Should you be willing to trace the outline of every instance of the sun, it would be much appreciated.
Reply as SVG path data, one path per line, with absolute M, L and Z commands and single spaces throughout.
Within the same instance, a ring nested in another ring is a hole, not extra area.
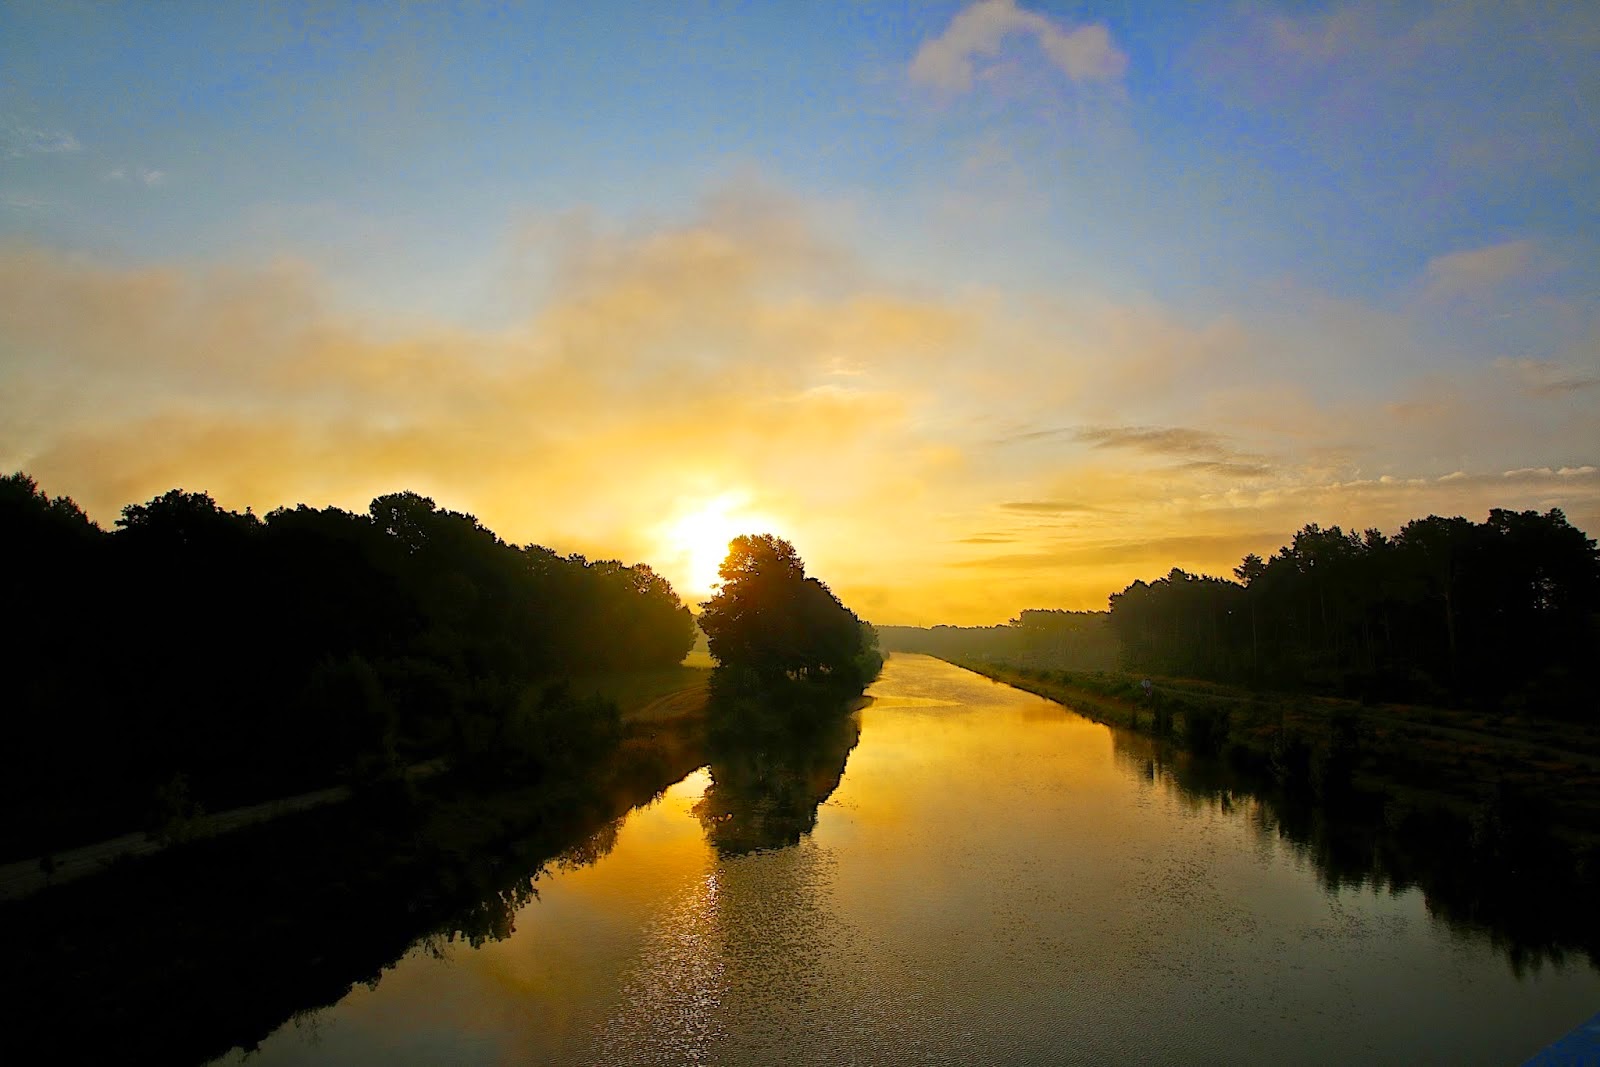
M 718 568 L 726 556 L 730 540 L 741 534 L 763 532 L 772 524 L 745 509 L 750 494 L 730 491 L 711 498 L 688 502 L 677 517 L 665 524 L 663 531 L 666 550 L 674 565 L 672 578 L 680 593 L 690 596 L 710 595 L 719 581 Z

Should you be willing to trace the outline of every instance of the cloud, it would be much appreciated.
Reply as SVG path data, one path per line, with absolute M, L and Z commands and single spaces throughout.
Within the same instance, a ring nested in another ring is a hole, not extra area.
M 1104 607 L 1104 591 L 1097 600 L 1090 590 L 1117 591 L 1137 577 L 1153 579 L 1176 567 L 1225 577 L 1246 553 L 1271 554 L 1308 521 L 1354 529 L 1374 527 L 1393 534 L 1406 522 L 1429 513 L 1466 515 L 1481 520 L 1492 507 L 1540 510 L 1561 506 L 1581 528 L 1592 529 L 1600 518 L 1600 468 L 1591 464 L 1560 469 L 1534 468 L 1505 472 L 1453 473 L 1436 478 L 1387 475 L 1327 482 L 1309 481 L 1222 493 L 1192 492 L 1167 501 L 1132 500 L 1115 525 L 1050 527 L 1046 539 L 1016 537 L 1017 551 L 952 561 L 949 566 L 959 571 L 982 571 L 986 580 L 1026 589 L 1047 575 L 1059 591 L 1049 606 Z
M 1494 366 L 1515 380 L 1526 393 L 1537 396 L 1557 396 L 1600 388 L 1600 374 L 1591 369 L 1581 369 L 1550 361 L 1502 358 L 1495 361 Z
M 1591 464 L 1578 467 L 1564 467 L 1554 470 L 1550 467 L 1530 468 L 1521 468 L 1504 472 L 1503 477 L 1510 479 L 1569 479 L 1576 478 L 1587 479 L 1600 469 Z
M 1016 501 L 1003 503 L 999 506 L 1005 510 L 1028 513 L 1061 514 L 1097 511 L 1098 509 L 1091 505 L 1075 502 L 1051 500 L 1038 500 L 1034 501 Z
M 1000 445 L 1020 442 L 1043 441 L 1059 438 L 1076 432 L 1070 428 L 1059 427 L 1021 432 L 1011 434 L 995 439 L 993 443 Z
M 1358 317 L 1306 313 L 1305 300 L 1281 301 L 1281 324 L 1221 315 L 1193 321 L 1157 304 L 1066 294 L 945 293 L 896 285 L 813 224 L 804 204 L 758 188 L 731 186 L 685 217 L 628 225 L 575 214 L 548 220 L 522 236 L 544 269 L 507 325 L 492 327 L 361 313 L 340 305 L 333 282 L 297 259 L 248 266 L 187 263 L 117 266 L 36 246 L 0 243 L 0 469 L 25 469 L 108 524 L 120 507 L 174 487 L 209 490 L 230 508 L 304 502 L 361 508 L 375 494 L 408 487 L 475 514 L 508 538 L 676 567 L 655 532 L 674 515 L 734 490 L 774 521 L 849 604 L 870 594 L 876 621 L 997 621 L 1025 606 L 1103 608 L 1106 594 L 1175 565 L 1225 574 L 1245 551 L 1272 552 L 1306 522 L 1390 529 L 1427 512 L 1485 515 L 1489 507 L 1564 507 L 1578 525 L 1600 529 L 1599 423 L 1580 350 L 1561 362 L 1516 361 L 1431 375 L 1393 368 L 1403 336 Z
M 1597 130 L 1593 109 L 1600 96 L 1600 68 L 1591 60 L 1600 42 L 1600 9 L 1592 4 L 1375 3 L 1356 0 L 1295 14 L 1281 13 L 1275 5 L 1248 5 L 1216 20 L 1192 53 L 1201 81 L 1230 105 L 1271 111 L 1290 127 L 1298 149 L 1337 158 L 1366 189 L 1345 190 L 1394 197 L 1398 188 L 1434 200 L 1469 195 L 1483 177 L 1522 183 L 1534 175 L 1564 175 L 1581 180 L 1591 166 Z
M 73 134 L 64 130 L 47 130 L 35 128 L 10 119 L 0 119 L 0 155 L 12 158 L 21 158 L 27 156 L 81 152 L 82 146 Z
M 1534 264 L 1535 246 L 1530 240 L 1515 240 L 1439 255 L 1429 260 L 1424 271 L 1427 296 L 1441 300 L 1482 295 L 1506 282 L 1525 275 Z
M 1276 470 L 1267 464 L 1216 460 L 1196 460 L 1181 464 L 1182 469 L 1235 478 L 1262 478 L 1272 476 Z
M 52 202 L 43 198 L 23 193 L 0 192 L 0 205 L 12 210 L 23 212 L 31 212 L 44 210 L 52 206 Z
M 1074 82 L 1113 81 L 1123 76 L 1128 57 L 1114 45 L 1106 27 L 1100 23 L 1068 28 L 1042 14 L 1019 7 L 1013 0 L 980 0 L 959 12 L 940 36 L 922 42 L 909 68 L 912 82 L 951 92 L 964 92 L 972 88 L 976 58 L 993 59 L 1000 54 L 1007 37 L 1033 36 L 1050 62 Z
M 1281 535 L 1270 529 L 1239 533 L 1207 534 L 1183 534 L 1147 540 L 1094 540 L 1062 545 L 1045 552 L 1004 554 L 957 562 L 957 567 L 1001 570 L 1098 566 L 1109 564 L 1144 563 L 1160 567 L 1159 573 L 1164 574 L 1174 566 L 1201 568 L 1221 558 L 1236 561 L 1254 548 Z
M 1259 478 L 1271 476 L 1275 470 L 1264 461 L 1265 457 L 1232 449 L 1221 434 L 1184 427 L 1135 427 L 1084 428 L 1078 431 L 1077 438 L 1097 449 L 1123 449 L 1156 456 L 1191 457 L 1176 465 L 1181 470 L 1234 478 Z
M 912 540 L 924 480 L 951 460 L 908 425 L 917 397 L 900 365 L 924 366 L 961 335 L 961 316 L 942 304 L 868 281 L 846 287 L 851 258 L 795 221 L 799 206 L 732 196 L 709 203 L 695 218 L 633 231 L 574 221 L 551 228 L 541 249 L 554 267 L 546 298 L 533 300 L 523 323 L 506 329 L 474 329 L 448 323 L 377 321 L 340 309 L 319 273 L 294 261 L 249 268 L 179 265 L 121 269 L 35 247 L 0 244 L 0 466 L 25 468 L 108 524 L 120 507 L 176 486 L 211 491 L 228 506 L 264 509 L 301 500 L 360 508 L 376 493 L 409 487 L 475 513 L 505 537 L 604 555 L 665 561 L 653 532 L 674 509 L 740 486 L 753 492 L 753 509 L 780 517 L 815 570 L 843 589 L 864 567 L 853 545 Z M 887 498 L 904 503 L 904 517 L 876 509 Z M 862 370 L 842 380 L 835 372 L 842 358 Z
M 1373 21 L 1370 11 L 1358 6 L 1351 6 L 1323 14 L 1298 17 L 1280 15 L 1270 16 L 1266 25 L 1268 38 L 1274 51 L 1293 57 L 1309 65 L 1326 64 L 1381 45 L 1383 32 Z
M 120 165 L 105 173 L 105 180 L 117 182 L 140 184 L 148 188 L 164 184 L 168 176 L 165 171 L 136 166 Z
M 1184 455 L 1209 454 L 1225 451 L 1221 437 L 1214 433 L 1179 427 L 1111 427 L 1107 428 L 1086 428 L 1078 431 L 1078 438 L 1098 448 L 1126 448 L 1148 453 Z

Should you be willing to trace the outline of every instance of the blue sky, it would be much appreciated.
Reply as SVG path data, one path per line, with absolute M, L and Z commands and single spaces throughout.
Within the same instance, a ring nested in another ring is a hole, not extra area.
M 1600 12 L 1574 5 L 986 3 L 441 5 L 0 4 L 0 276 L 18 280 L 0 319 L 0 455 L 111 520 L 118 506 L 181 481 L 260 508 L 315 494 L 346 505 L 384 480 L 423 481 L 512 536 L 648 556 L 689 550 L 660 541 L 653 515 L 742 506 L 799 530 L 885 621 L 999 616 L 1034 603 L 1082 606 L 1171 563 L 1222 570 L 1231 552 L 1272 548 L 1305 521 L 1387 526 L 1428 511 L 1559 505 L 1600 526 L 1595 404 L 1600 388 Z M 479 431 L 560 424 L 561 454 L 639 446 L 674 472 L 646 515 L 552 455 L 474 465 Z M 744 438 L 706 442 L 647 408 L 661 377 L 796 426 L 785 441 L 816 461 L 754 457 Z M 874 578 L 869 552 L 902 532 L 938 531 L 915 555 L 937 597 Z M 1070 514 L 1005 506 L 1067 496 L 1094 498 Z M 351 456 L 306 442 L 392 434 Z M 418 360 L 453 367 L 449 408 Z M 566 365 L 607 366 L 606 383 L 559 376 Z M 878 465 L 902 472 L 898 490 L 857 473 Z M 884 492 L 911 499 L 912 515 L 882 516 Z M 215 442 L 254 436 L 260 451 L 237 456 Z M 603 307 L 614 316 L 600 332 L 571 324 Z M 536 486 L 549 508 L 509 503 Z

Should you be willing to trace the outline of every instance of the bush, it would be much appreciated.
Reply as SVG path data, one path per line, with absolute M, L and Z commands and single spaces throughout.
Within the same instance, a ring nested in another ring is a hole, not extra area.
M 1184 712 L 1184 745 L 1197 754 L 1214 755 L 1221 751 L 1228 738 L 1231 721 L 1230 711 L 1225 706 L 1192 704 Z

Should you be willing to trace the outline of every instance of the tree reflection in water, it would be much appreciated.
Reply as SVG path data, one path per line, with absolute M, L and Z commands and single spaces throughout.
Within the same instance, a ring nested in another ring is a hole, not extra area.
M 1546 964 L 1560 966 L 1573 954 L 1586 955 L 1590 966 L 1600 969 L 1600 920 L 1593 907 L 1594 860 L 1585 854 L 1574 867 L 1568 850 L 1553 846 L 1536 813 L 1498 792 L 1472 812 L 1453 814 L 1432 806 L 1406 805 L 1351 789 L 1326 797 L 1286 789 L 1270 777 L 1185 751 L 1167 742 L 1112 728 L 1113 752 L 1118 762 L 1154 784 L 1174 789 L 1181 800 L 1193 808 L 1244 809 L 1261 836 L 1287 841 L 1312 864 L 1328 893 L 1367 886 L 1395 894 L 1414 887 L 1422 892 L 1430 914 L 1457 929 L 1487 934 L 1519 977 Z
M 66 1032 L 80 1058 L 172 1063 L 204 1062 L 234 1047 L 251 1048 L 286 1021 L 340 1000 L 357 983 L 372 985 L 414 946 L 441 955 L 455 941 L 477 946 L 511 936 L 519 910 L 537 897 L 537 884 L 547 870 L 583 867 L 611 851 L 621 819 L 705 762 L 701 739 L 691 732 L 627 739 L 608 762 L 586 773 L 487 794 L 441 778 L 410 799 L 377 796 L 276 821 L 137 862 L 0 907 L 8 950 L 0 960 L 0 996 L 21 1022 L 7 1036 L 14 1062 L 46 1062 Z
M 480 895 L 419 942 L 437 958 L 443 958 L 448 945 L 462 941 L 474 948 L 493 942 L 509 939 L 515 932 L 515 918 L 520 911 L 539 897 L 538 882 L 549 871 L 571 871 L 594 864 L 609 854 L 616 845 L 618 830 L 628 816 L 624 813 L 603 824 L 579 842 L 545 862 L 531 856 L 522 862 L 533 865 L 533 874 L 515 873 L 508 885 L 504 881 L 506 875 L 486 878 L 476 891 Z
M 710 709 L 708 737 L 709 767 L 712 783 L 694 809 L 712 846 L 723 858 L 791 846 L 816 826 L 818 808 L 840 784 L 849 756 L 861 737 L 860 716 L 845 699 L 782 692 L 718 694 Z

